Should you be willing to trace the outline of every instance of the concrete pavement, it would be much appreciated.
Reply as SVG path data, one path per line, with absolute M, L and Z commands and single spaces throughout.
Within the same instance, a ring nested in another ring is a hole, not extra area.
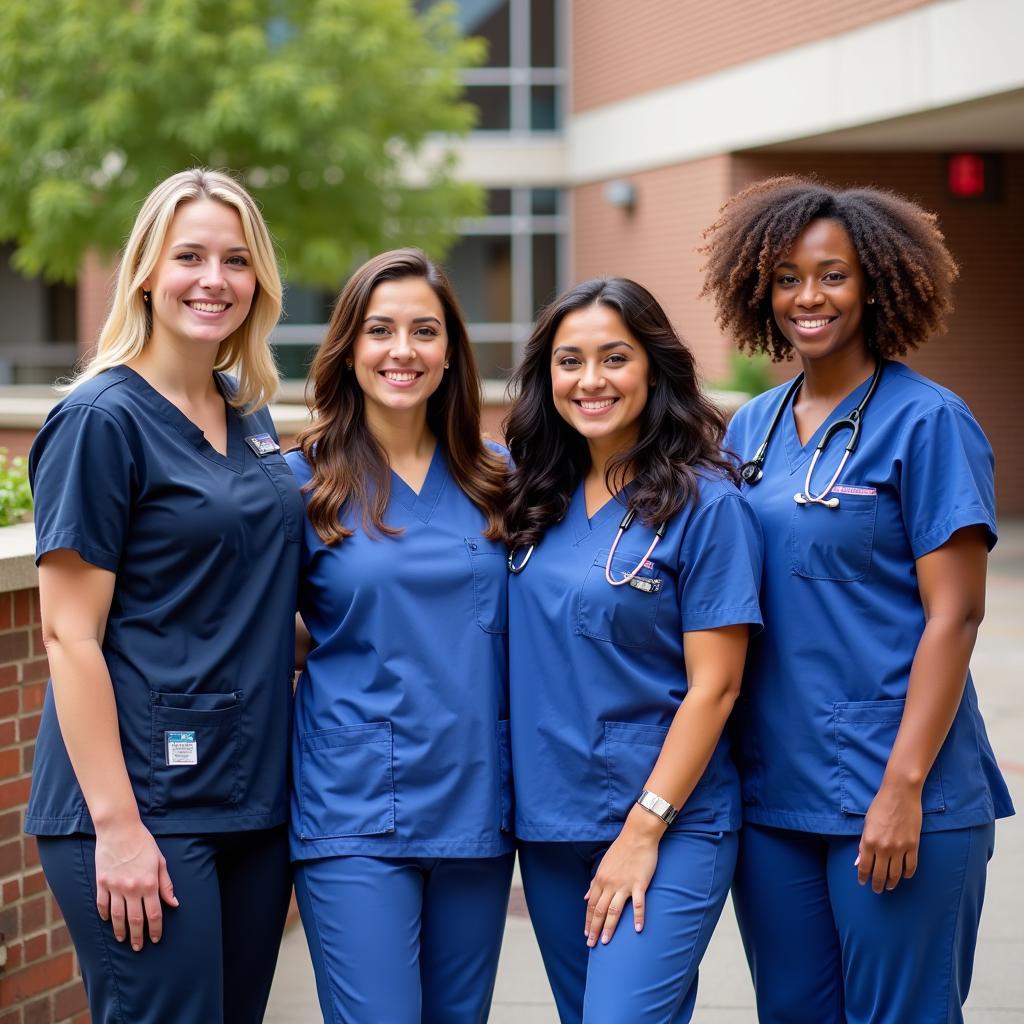
M 965 1008 L 965 1024 L 1024 1024 L 1024 745 L 1024 643 L 1024 522 L 1004 524 L 1000 541 L 990 560 L 987 613 L 971 665 L 989 734 L 1021 815 L 997 824 L 997 849 L 991 867 L 970 999 Z M 513 891 L 490 1024 L 559 1024 L 529 922 L 521 910 L 521 893 Z M 755 1024 L 753 994 L 731 908 L 728 904 L 703 963 L 695 1021 L 699 1024 Z M 309 956 L 300 926 L 286 935 L 266 1020 L 267 1024 L 321 1024 Z

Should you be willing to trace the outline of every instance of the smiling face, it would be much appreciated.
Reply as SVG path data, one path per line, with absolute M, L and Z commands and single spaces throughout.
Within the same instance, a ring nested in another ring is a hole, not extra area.
M 596 445 L 606 452 L 620 451 L 636 442 L 639 418 L 646 404 L 649 386 L 650 364 L 646 351 L 626 326 L 619 313 L 600 302 L 565 315 L 552 341 L 551 372 L 553 403 L 559 415 L 585 438 L 593 451 Z
M 149 293 L 152 316 L 151 343 L 194 343 L 217 346 L 241 326 L 249 313 L 256 289 L 257 279 L 239 215 L 231 205 L 205 198 L 182 203 L 178 208 L 171 222 L 155 267 L 142 286 Z
M 371 292 L 360 330 L 352 349 L 353 371 L 366 399 L 368 411 L 371 415 L 387 410 L 394 412 L 421 410 L 425 413 L 427 399 L 438 389 L 442 380 L 448 347 L 443 308 L 438 297 L 426 279 L 417 276 L 379 283 Z
M 856 348 L 863 355 L 867 350 L 864 328 L 864 308 L 868 298 L 867 282 L 856 251 L 845 228 L 835 219 L 818 219 L 809 223 L 775 269 L 771 295 L 772 310 L 778 328 L 802 360 L 818 360 Z

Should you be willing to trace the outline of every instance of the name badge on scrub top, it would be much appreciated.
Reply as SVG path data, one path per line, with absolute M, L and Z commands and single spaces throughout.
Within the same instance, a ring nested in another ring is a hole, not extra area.
M 165 731 L 165 742 L 166 762 L 167 766 L 183 765 L 197 765 L 197 748 L 196 735 L 194 731 Z
M 280 451 L 280 446 L 269 433 L 252 435 L 245 438 L 245 441 L 254 452 L 260 458 Z
M 652 578 L 636 576 L 629 581 L 629 586 L 644 593 L 659 593 L 663 581 L 659 578 Z

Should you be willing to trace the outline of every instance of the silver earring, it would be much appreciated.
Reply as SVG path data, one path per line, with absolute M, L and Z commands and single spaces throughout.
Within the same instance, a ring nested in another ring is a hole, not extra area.
M 443 365 L 443 367 L 446 371 L 449 367 L 449 361 L 446 360 Z
M 867 300 L 867 304 L 870 305 L 874 305 L 875 303 L 875 298 L 870 296 Z
M 354 366 L 354 364 L 353 360 L 349 359 L 350 360 L 346 360 L 346 368 L 350 370 L 352 370 Z
M 144 302 L 148 304 L 151 298 L 151 292 L 143 289 L 142 295 Z

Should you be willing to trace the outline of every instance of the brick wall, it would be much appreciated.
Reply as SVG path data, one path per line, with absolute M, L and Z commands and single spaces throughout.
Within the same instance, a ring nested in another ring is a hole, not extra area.
M 726 155 L 631 175 L 630 180 L 637 190 L 637 206 L 631 213 L 610 205 L 603 197 L 603 183 L 588 184 L 574 189 L 574 264 L 576 281 L 607 274 L 632 277 L 654 293 L 696 356 L 702 373 L 713 380 L 724 376 L 728 357 L 708 304 L 696 302 L 701 280 L 701 258 L 696 250 L 702 228 L 713 221 L 731 185 L 731 158 Z
M 24 810 L 28 795 L 34 745 L 48 674 L 39 625 L 38 590 L 28 589 L 0 595 L 0 895 L 0 959 L 6 952 L 6 961 L 0 968 L 0 1024 L 88 1024 L 89 1016 L 68 932 L 42 875 L 34 839 L 22 834 Z
M 841 6 L 827 0 L 777 0 L 769 6 L 761 0 L 652 0 L 626 5 L 617 0 L 573 0 L 571 17 L 572 39 L 572 107 L 577 113 L 630 97 L 640 93 L 690 80 L 737 64 L 855 29 L 927 4 L 933 0 L 862 0 Z

